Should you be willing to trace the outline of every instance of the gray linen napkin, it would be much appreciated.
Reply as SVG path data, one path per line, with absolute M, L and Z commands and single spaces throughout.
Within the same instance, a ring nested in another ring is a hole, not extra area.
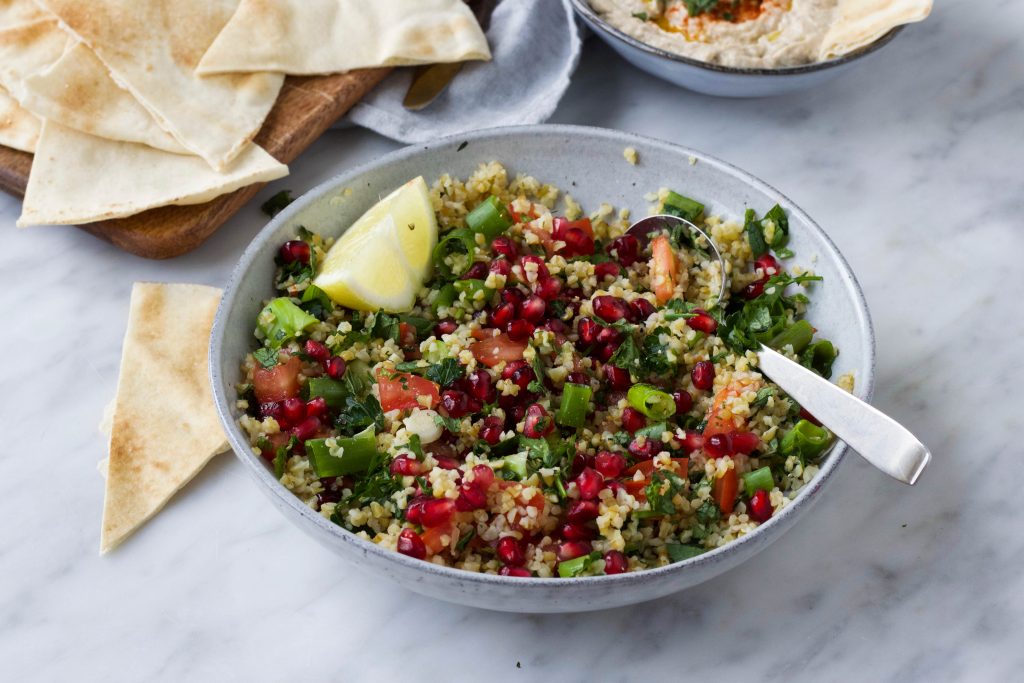
M 495 9 L 487 35 L 493 55 L 491 62 L 468 62 L 431 106 L 418 112 L 406 111 L 401 104 L 411 79 L 411 69 L 400 69 L 351 110 L 346 120 L 396 140 L 413 143 L 476 129 L 543 122 L 550 117 L 568 86 L 579 57 L 581 40 L 568 0 L 502 0 Z

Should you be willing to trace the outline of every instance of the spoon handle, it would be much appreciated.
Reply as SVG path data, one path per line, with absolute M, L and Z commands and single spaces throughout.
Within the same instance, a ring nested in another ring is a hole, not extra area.
M 760 369 L 802 406 L 806 407 L 818 420 L 878 469 L 898 480 L 913 485 L 932 457 L 929 450 L 907 429 L 875 408 L 809 370 L 763 345 L 758 352 Z

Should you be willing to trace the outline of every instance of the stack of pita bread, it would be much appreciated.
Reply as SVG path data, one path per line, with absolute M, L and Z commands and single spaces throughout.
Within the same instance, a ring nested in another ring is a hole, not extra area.
M 45 224 L 79 224 L 132 215 L 158 206 L 199 204 L 247 185 L 283 177 L 289 170 L 252 141 L 277 98 L 286 74 L 325 74 L 372 67 L 490 59 L 487 41 L 468 7 L 460 0 L 175 0 L 0 0 L 0 144 L 35 154 L 18 226 Z

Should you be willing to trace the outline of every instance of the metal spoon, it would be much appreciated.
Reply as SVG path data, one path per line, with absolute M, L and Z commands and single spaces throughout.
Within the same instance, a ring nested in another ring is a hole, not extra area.
M 909 485 L 914 484 L 931 459 L 931 453 L 911 432 L 884 413 L 806 368 L 762 344 L 757 353 L 760 370 L 802 406 L 806 407 L 819 421 L 873 465 L 890 476 Z M 724 301 L 727 289 L 727 274 L 721 253 L 709 235 L 688 220 L 676 216 L 658 215 L 643 219 L 633 224 L 627 232 L 646 242 L 650 233 L 682 226 L 704 238 L 720 263 L 722 278 L 719 303 Z

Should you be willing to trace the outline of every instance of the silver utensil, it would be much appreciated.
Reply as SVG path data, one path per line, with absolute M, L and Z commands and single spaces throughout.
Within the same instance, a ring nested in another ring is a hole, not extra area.
M 878 469 L 896 479 L 910 485 L 914 484 L 931 459 L 930 451 L 905 427 L 872 406 L 776 351 L 762 344 L 757 353 L 760 370 L 798 403 L 809 410 L 821 423 Z M 657 215 L 635 222 L 627 232 L 646 242 L 651 233 L 680 226 L 705 239 L 711 252 L 719 259 L 722 276 L 719 303 L 724 301 L 728 283 L 725 263 L 721 253 L 709 235 L 688 220 L 671 215 Z

